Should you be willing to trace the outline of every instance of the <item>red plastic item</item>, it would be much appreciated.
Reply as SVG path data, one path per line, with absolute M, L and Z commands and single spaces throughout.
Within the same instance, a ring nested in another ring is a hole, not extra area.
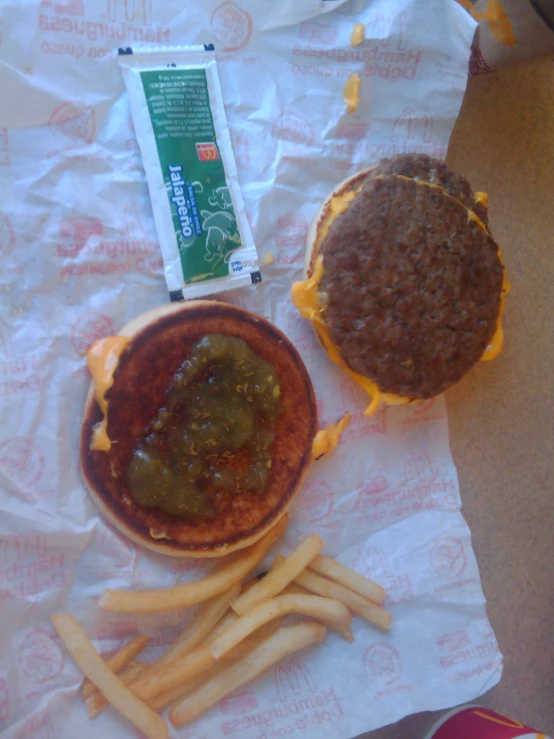
M 455 709 L 441 718 L 425 739 L 550 739 L 546 734 L 540 733 L 518 721 L 504 716 L 489 709 L 478 706 L 466 706 Z

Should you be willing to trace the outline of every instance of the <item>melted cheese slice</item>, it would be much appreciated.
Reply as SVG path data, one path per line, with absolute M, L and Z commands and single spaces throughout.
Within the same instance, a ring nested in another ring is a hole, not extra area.
M 353 27 L 351 32 L 350 43 L 351 46 L 354 47 L 362 44 L 365 38 L 365 27 L 363 23 L 357 22 Z
M 375 413 L 381 402 L 391 405 L 400 405 L 414 402 L 411 398 L 381 391 L 376 383 L 367 377 L 350 369 L 343 359 L 338 348 L 334 343 L 325 325 L 318 288 L 324 273 L 322 255 L 317 255 L 311 275 L 307 280 L 295 282 L 292 287 L 291 298 L 301 315 L 311 321 L 321 343 L 331 360 L 338 366 L 359 386 L 370 396 L 371 401 L 364 413 L 369 416 Z M 326 209 L 318 233 L 317 238 L 313 245 L 313 253 L 317 254 L 320 245 L 326 237 L 331 225 L 338 215 L 344 212 L 363 188 L 363 183 L 357 189 L 333 196 Z M 491 361 L 501 352 L 504 335 L 502 321 L 506 295 L 511 288 L 504 271 L 499 313 L 496 330 L 480 361 Z M 475 221 L 488 234 L 487 227 L 472 210 L 466 208 L 469 220 Z M 418 180 L 411 180 L 418 185 L 440 189 L 446 197 L 452 197 L 439 185 Z M 487 205 L 487 193 L 475 193 L 475 201 Z M 499 248 L 499 258 L 504 267 L 502 254 Z M 400 175 L 394 175 L 403 179 L 413 179 Z M 374 179 L 383 179 L 384 175 L 378 175 Z M 464 207 L 456 198 L 451 198 Z
M 317 432 L 312 444 L 312 457 L 317 460 L 323 456 L 332 452 L 337 447 L 341 433 L 349 425 L 351 417 L 351 413 L 346 413 L 338 422 L 329 425 L 324 429 Z
M 275 261 L 275 259 L 272 253 L 268 251 L 267 250 L 264 257 L 261 261 L 262 266 L 268 266 L 272 265 Z
M 353 73 L 349 76 L 344 85 L 343 92 L 344 101 L 347 106 L 347 109 L 350 114 L 356 111 L 360 101 L 360 96 L 361 80 L 358 74 Z
M 480 204 L 484 206 L 486 208 L 488 208 L 488 194 L 485 192 L 475 192 L 474 195 L 474 199 L 476 204 Z
M 363 185 L 360 186 L 354 190 L 338 195 L 334 196 L 329 203 L 329 212 L 325 214 L 325 219 L 321 227 L 319 237 L 317 243 L 317 249 L 327 235 L 330 227 L 337 216 L 344 212 L 353 201 L 357 195 L 362 190 Z
M 376 383 L 364 376 L 351 370 L 345 362 L 333 341 L 324 323 L 323 316 L 323 311 L 320 304 L 318 289 L 319 284 L 323 276 L 323 256 L 318 254 L 312 276 L 306 281 L 297 282 L 293 284 L 291 294 L 292 300 L 302 316 L 308 318 L 312 323 L 319 339 L 330 359 L 338 366 L 358 385 L 371 397 L 371 402 L 364 412 L 368 416 L 374 414 L 382 400 L 391 405 L 408 403 L 410 399 L 388 393 L 381 392 Z
M 90 449 L 101 451 L 109 451 L 111 447 L 111 441 L 108 436 L 107 427 L 108 402 L 106 398 L 106 393 L 113 384 L 113 376 L 121 354 L 130 341 L 127 337 L 119 336 L 109 336 L 94 343 L 89 350 L 87 356 L 87 362 L 95 387 L 95 397 L 103 415 L 102 421 L 94 426 Z
M 500 306 L 496 329 L 490 342 L 485 351 L 481 357 L 480 361 L 485 362 L 496 358 L 500 353 L 503 347 L 504 335 L 502 320 L 505 307 L 506 297 L 510 290 L 511 286 L 506 276 L 506 272 L 504 268 L 503 283 L 500 299 Z M 498 255 L 503 268 L 504 266 L 503 255 L 499 248 Z

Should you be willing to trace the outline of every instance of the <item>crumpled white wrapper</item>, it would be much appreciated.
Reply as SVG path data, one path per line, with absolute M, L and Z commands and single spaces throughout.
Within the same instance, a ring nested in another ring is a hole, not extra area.
M 84 356 L 91 342 L 168 299 L 147 188 L 114 48 L 139 42 L 215 43 L 220 55 L 219 71 L 243 193 L 260 254 L 272 251 L 276 263 L 265 269 L 263 285 L 229 293 L 229 299 L 270 318 L 294 340 L 312 375 L 324 424 L 351 410 L 354 417 L 336 453 L 314 465 L 302 489 L 282 551 L 313 530 L 325 537 L 326 552 L 385 585 L 394 622 L 389 634 L 355 618 L 353 645 L 331 633 L 325 643 L 289 659 L 261 679 L 225 699 L 190 727 L 170 731 L 171 737 L 265 739 L 290 736 L 341 739 L 391 723 L 412 712 L 443 708 L 475 698 L 500 680 L 502 659 L 489 624 L 469 531 L 461 515 L 457 476 L 449 450 L 444 399 L 382 410 L 371 419 L 363 416 L 366 399 L 325 357 L 306 322 L 299 318 L 289 299 L 290 284 L 301 275 L 306 229 L 322 200 L 337 182 L 375 158 L 411 149 L 443 156 L 465 89 L 473 22 L 453 0 L 379 0 L 356 2 L 286 2 L 182 0 L 3 0 L 0 81 L 0 297 L 2 306 L 0 324 L 0 727 L 6 739 L 137 736 L 133 728 L 110 709 L 91 724 L 76 691 L 82 677 L 50 626 L 49 615 L 65 610 L 78 617 L 102 654 L 113 650 L 139 629 L 154 637 L 145 656 L 153 658 L 191 617 L 191 611 L 142 616 L 113 614 L 96 608 L 103 588 L 156 588 L 202 576 L 214 565 L 198 561 L 172 561 L 140 551 L 102 521 L 85 493 L 77 464 L 77 437 L 89 379 Z M 361 103 L 355 114 L 347 114 L 342 99 L 343 82 L 355 70 L 362 78 Z M 367 41 L 359 48 L 349 48 L 350 29 L 357 20 L 367 24 Z

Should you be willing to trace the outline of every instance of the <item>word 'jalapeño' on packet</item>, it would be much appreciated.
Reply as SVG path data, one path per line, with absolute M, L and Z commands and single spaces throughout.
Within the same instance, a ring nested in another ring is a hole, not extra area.
M 129 96 L 132 115 L 146 173 L 164 264 L 165 277 L 172 300 L 194 298 L 261 281 L 257 254 L 245 211 L 227 124 L 213 47 L 191 46 L 187 47 L 119 49 L 119 59 Z

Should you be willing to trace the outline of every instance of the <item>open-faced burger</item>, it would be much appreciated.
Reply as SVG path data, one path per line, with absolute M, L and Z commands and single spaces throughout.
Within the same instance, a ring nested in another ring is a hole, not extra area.
M 91 495 L 107 519 L 136 542 L 158 552 L 176 556 L 221 556 L 254 543 L 285 514 L 312 459 L 312 444 L 317 428 L 316 404 L 311 381 L 300 357 L 286 337 L 266 320 L 227 303 L 212 301 L 192 301 L 165 306 L 142 315 L 121 329 L 118 336 L 105 338 L 92 346 L 87 359 L 94 379 L 87 399 L 80 441 L 81 470 Z
M 415 154 L 384 160 L 342 182 L 326 199 L 315 218 L 308 235 L 304 281 L 293 285 L 292 298 L 302 315 L 311 320 L 318 337 L 331 359 L 344 369 L 372 398 L 366 413 L 373 413 L 381 401 L 394 405 L 435 396 L 458 382 L 477 362 L 492 359 L 501 351 L 503 339 L 501 320 L 507 285 L 500 249 L 489 232 L 485 193 L 474 193 L 468 182 L 437 159 Z

